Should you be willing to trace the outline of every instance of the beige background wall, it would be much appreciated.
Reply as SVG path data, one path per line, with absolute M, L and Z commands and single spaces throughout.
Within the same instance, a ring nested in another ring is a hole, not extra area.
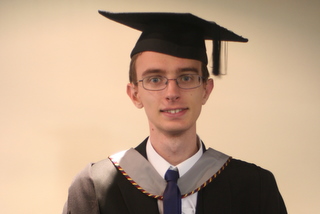
M 27 1 L 19 0 L 1 0 L 0 5 L 0 192 L 0 213 L 51 214 L 60 213 L 67 195 L 67 189 L 76 173 L 88 163 L 105 158 L 110 154 L 136 145 L 147 136 L 147 121 L 142 110 L 135 109 L 125 92 L 130 51 L 140 33 L 109 21 L 98 14 L 96 10 L 101 9 L 117 12 L 128 11 L 165 11 L 190 12 L 218 23 L 250 39 L 248 44 L 229 43 L 228 75 L 221 78 L 215 78 L 215 89 L 209 102 L 204 108 L 199 123 L 199 134 L 206 144 L 233 156 L 259 165 L 272 171 L 275 175 L 289 212 L 293 214 L 307 213 L 312 214 L 320 213 L 320 169 L 319 165 L 320 113 L 320 63 L 319 56 L 320 46 L 319 1 L 249 0 L 242 1 L 232 0 L 219 1 L 209 0 L 186 1 L 174 0 L 149 1 L 73 0 L 66 1 L 58 0 Z

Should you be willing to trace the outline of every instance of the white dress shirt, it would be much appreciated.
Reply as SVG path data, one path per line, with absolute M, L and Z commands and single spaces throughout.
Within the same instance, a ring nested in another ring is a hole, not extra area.
M 166 172 L 169 168 L 172 165 L 169 163 L 158 154 L 154 149 L 151 143 L 149 138 L 146 149 L 148 160 L 153 166 L 160 175 L 164 178 Z M 180 177 L 184 175 L 195 163 L 199 160 L 203 153 L 202 144 L 200 140 L 199 141 L 199 148 L 198 152 L 191 157 L 174 167 L 177 167 L 179 172 Z M 182 200 L 182 214 L 194 214 L 196 211 L 197 197 L 197 193 L 195 193 L 183 199 Z M 160 213 L 161 214 L 163 214 L 163 204 L 162 200 L 158 200 L 158 205 Z

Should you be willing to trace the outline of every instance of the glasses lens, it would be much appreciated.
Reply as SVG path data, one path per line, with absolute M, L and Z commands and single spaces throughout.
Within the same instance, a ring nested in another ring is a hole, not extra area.
M 166 78 L 162 76 L 151 76 L 143 79 L 143 87 L 148 90 L 161 90 L 165 88 L 166 86 L 167 78 Z
M 200 81 L 202 80 L 200 76 L 199 75 L 187 74 L 186 75 L 182 75 L 177 78 L 177 81 L 180 88 L 187 89 L 195 88 L 201 85 L 202 82 Z

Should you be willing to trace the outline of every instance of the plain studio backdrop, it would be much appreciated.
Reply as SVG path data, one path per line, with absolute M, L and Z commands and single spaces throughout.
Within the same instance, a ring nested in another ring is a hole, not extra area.
M 204 107 L 198 123 L 198 134 L 207 145 L 237 158 L 251 162 L 270 170 L 275 174 L 282 195 L 291 214 L 320 214 L 320 169 L 319 164 L 320 140 L 320 62 L 319 58 L 320 44 L 320 2 L 316 0 L 311 1 L 293 0 L 242 0 L 196 0 L 127 1 L 115 0 L 41 0 L 1 0 L 0 17 L 0 214 L 20 213 L 29 214 L 43 213 L 52 214 L 60 213 L 67 196 L 67 190 L 74 177 L 86 164 L 100 160 L 115 152 L 135 146 L 148 136 L 148 126 L 144 111 L 135 108 L 127 96 L 125 91 L 128 80 L 129 54 L 139 36 L 139 32 L 108 20 L 97 13 L 98 9 L 116 12 L 144 12 L 148 11 L 179 12 L 189 12 L 217 23 L 249 39 L 249 43 L 228 43 L 228 74 L 220 78 L 215 78 L 215 88 L 209 101 Z M 207 42 L 208 52 L 211 53 L 211 42 Z

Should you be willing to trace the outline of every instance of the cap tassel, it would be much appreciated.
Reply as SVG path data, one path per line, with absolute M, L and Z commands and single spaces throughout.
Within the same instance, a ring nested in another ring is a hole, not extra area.
M 221 74 L 220 71 L 220 63 L 221 47 L 221 41 L 219 40 L 213 40 L 213 72 L 212 70 L 213 74 L 213 75 L 218 76 Z

